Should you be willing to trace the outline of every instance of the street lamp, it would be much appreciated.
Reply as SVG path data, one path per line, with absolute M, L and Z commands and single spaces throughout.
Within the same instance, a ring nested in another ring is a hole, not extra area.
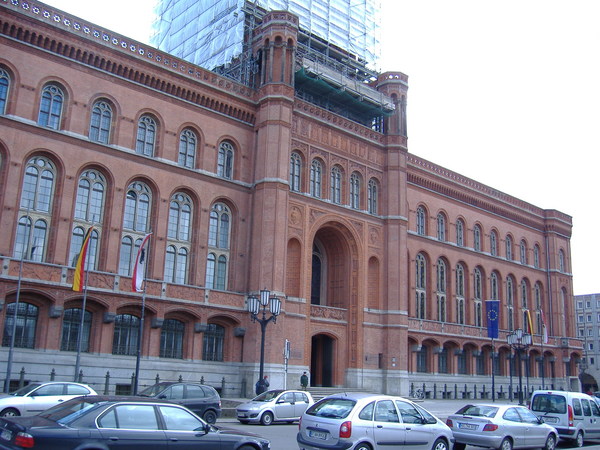
M 519 328 L 510 333 L 507 336 L 507 341 L 510 346 L 515 350 L 516 354 L 518 367 L 519 389 L 519 405 L 523 405 L 522 377 L 522 368 L 521 355 L 522 351 L 526 350 L 532 343 L 532 334 L 526 333 L 521 329 Z
M 261 344 L 260 359 L 259 380 L 263 380 L 264 370 L 264 361 L 265 337 L 267 324 L 272 321 L 274 324 L 276 321 L 276 317 L 280 314 L 281 308 L 281 300 L 275 296 L 271 296 L 270 290 L 264 289 L 260 291 L 260 298 L 253 295 L 248 296 L 247 303 L 248 312 L 250 313 L 252 322 L 258 322 L 261 327 Z M 271 315 L 271 316 L 267 318 L 267 305 Z M 257 316 L 261 310 L 262 307 L 262 317 Z

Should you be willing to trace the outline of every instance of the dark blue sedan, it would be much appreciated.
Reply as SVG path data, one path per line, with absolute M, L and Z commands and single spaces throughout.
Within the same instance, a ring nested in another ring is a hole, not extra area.
M 146 448 L 154 450 L 218 449 L 223 450 L 270 450 L 269 441 L 254 434 L 210 425 L 181 405 L 154 399 L 120 396 L 82 396 L 53 407 L 36 416 L 0 418 L 0 449 L 16 449 L 29 448 L 49 450 L 66 450 L 80 448 L 100 450 Z

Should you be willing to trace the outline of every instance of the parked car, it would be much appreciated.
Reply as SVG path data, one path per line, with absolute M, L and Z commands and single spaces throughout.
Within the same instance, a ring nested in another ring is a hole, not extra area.
M 0 417 L 19 416 L 32 415 L 37 414 L 55 405 L 78 396 L 85 395 L 93 395 L 97 393 L 90 387 L 84 384 L 69 382 L 33 382 L 9 394 L 0 394 Z
M 298 420 L 308 407 L 314 403 L 314 401 L 310 393 L 306 391 L 294 390 L 271 390 L 262 393 L 249 402 L 238 405 L 237 410 L 237 418 L 240 423 L 260 423 L 263 425 L 269 425 L 274 422 L 281 421 L 291 423 Z
M 65 402 L 35 416 L 25 417 L 10 417 L 0 418 L 0 448 L 12 449 L 31 448 L 38 448 L 46 450 L 67 450 L 85 448 L 104 449 L 113 448 L 138 450 L 142 446 L 156 450 L 166 450 L 176 448 L 235 450 L 241 449 L 264 450 L 270 449 L 270 441 L 254 434 L 210 425 L 183 406 L 164 400 L 151 399 L 146 397 L 118 396 L 96 396 L 79 397 Z
M 465 405 L 454 414 L 448 416 L 446 423 L 451 429 L 455 438 L 454 450 L 464 450 L 467 445 L 506 450 L 532 448 L 542 448 L 546 450 L 554 450 L 558 439 L 558 433 L 555 428 L 545 423 L 524 406 L 479 403 Z
M 407 399 L 400 397 L 362 393 L 342 393 L 325 397 L 307 409 L 300 419 L 297 441 L 300 449 L 334 449 L 371 450 L 397 448 L 432 450 L 449 450 L 455 440 L 449 427 L 421 406 Z
M 214 424 L 221 415 L 221 399 L 217 391 L 211 386 L 198 383 L 170 382 L 160 382 L 141 391 L 138 395 L 161 399 L 163 399 L 183 405 L 202 418 L 210 424 Z
M 582 447 L 586 439 L 600 439 L 600 408 L 593 398 L 585 393 L 553 390 L 535 390 L 531 396 L 530 407 L 532 412 L 557 429 L 560 439 L 564 440 L 577 447 Z

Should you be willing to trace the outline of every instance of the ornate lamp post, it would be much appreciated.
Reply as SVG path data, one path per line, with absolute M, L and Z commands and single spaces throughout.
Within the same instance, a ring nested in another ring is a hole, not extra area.
M 510 346 L 515 350 L 516 354 L 517 362 L 518 366 L 519 390 L 519 405 L 523 405 L 522 376 L 522 368 L 521 353 L 529 347 L 532 343 L 532 337 L 530 333 L 526 333 L 521 329 L 519 328 L 510 333 L 507 336 L 507 341 Z
M 271 296 L 270 290 L 264 289 L 260 291 L 260 299 L 254 295 L 247 296 L 247 304 L 248 312 L 250 313 L 252 322 L 258 322 L 261 327 L 261 342 L 260 359 L 259 380 L 263 380 L 264 370 L 264 360 L 265 340 L 266 328 L 269 322 L 276 323 L 276 317 L 280 314 L 281 306 L 281 300 L 275 296 Z M 271 316 L 267 318 L 267 305 Z M 262 313 L 261 317 L 258 316 L 262 307 Z

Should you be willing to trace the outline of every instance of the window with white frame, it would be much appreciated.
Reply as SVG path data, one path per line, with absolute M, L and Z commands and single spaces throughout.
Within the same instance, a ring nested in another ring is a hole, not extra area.
M 38 124 L 41 126 L 50 128 L 56 130 L 60 129 L 63 110 L 63 105 L 65 97 L 63 91 L 56 85 L 50 84 L 43 87 L 40 103 L 38 119 Z
M 210 289 L 216 289 L 223 290 L 227 289 L 228 265 L 230 253 L 231 211 L 227 205 L 221 202 L 213 204 L 209 219 L 209 229 L 208 244 L 209 252 L 207 257 L 206 276 L 206 287 Z
M 426 212 L 424 207 L 420 206 L 417 208 L 416 215 L 416 230 L 418 235 L 425 235 L 426 233 Z
M 425 258 L 422 254 L 418 254 L 415 261 L 416 265 L 416 317 L 420 319 L 425 319 L 426 315 L 426 262 Z
M 482 236 L 481 228 L 479 225 L 475 225 L 474 228 L 473 232 L 474 238 L 474 250 L 476 251 L 480 251 L 482 250 L 481 245 L 481 234 Z
M 10 76 L 8 72 L 2 68 L 0 68 L 0 114 L 6 114 L 6 107 L 8 99 L 9 92 L 9 88 L 11 84 L 11 80 Z
M 113 113 L 110 103 L 104 100 L 98 100 L 93 104 L 90 123 L 89 136 L 90 140 L 105 144 L 109 144 Z
M 446 219 L 444 214 L 443 213 L 439 213 L 437 217 L 437 237 L 439 241 L 446 241 Z
M 341 204 L 341 188 L 342 174 L 341 170 L 338 166 L 334 166 L 331 170 L 330 179 L 330 198 L 331 202 L 337 204 Z
M 456 223 L 456 244 L 461 247 L 465 246 L 464 245 L 464 223 L 462 219 L 458 219 Z
M 300 154 L 296 152 L 292 152 L 290 159 L 289 180 L 290 186 L 290 190 L 296 192 L 301 192 L 301 176 L 302 162 Z
M 157 133 L 157 123 L 155 119 L 148 115 L 142 115 L 138 121 L 136 140 L 136 153 L 150 157 L 154 157 Z
M 136 181 L 130 184 L 127 190 L 125 201 L 125 206 L 123 218 L 123 232 L 121 238 L 121 242 L 119 262 L 119 274 L 123 276 L 131 276 L 133 263 L 144 237 L 150 230 L 150 224 L 151 204 L 152 196 L 150 188 L 143 182 Z
M 320 161 L 315 159 L 311 162 L 310 179 L 310 195 L 317 198 L 322 198 L 322 165 Z
M 217 175 L 223 178 L 229 179 L 233 178 L 234 151 L 234 147 L 232 143 L 228 141 L 223 141 L 219 146 L 217 166 Z
M 181 132 L 179 140 L 178 157 L 178 164 L 183 167 L 193 169 L 195 165 L 195 161 L 197 144 L 197 138 L 196 133 L 191 129 L 187 128 Z
M 360 192 L 361 190 L 360 175 L 355 172 L 350 175 L 350 207 L 354 209 L 360 209 Z
M 165 282 L 180 284 L 187 284 L 189 256 L 191 249 L 191 241 L 192 201 L 188 195 L 182 192 L 179 192 L 172 195 L 169 210 L 169 218 L 167 234 L 167 244 L 165 262 L 164 278 Z
M 368 212 L 375 215 L 378 214 L 378 205 L 379 185 L 376 179 L 370 178 L 368 185 Z

